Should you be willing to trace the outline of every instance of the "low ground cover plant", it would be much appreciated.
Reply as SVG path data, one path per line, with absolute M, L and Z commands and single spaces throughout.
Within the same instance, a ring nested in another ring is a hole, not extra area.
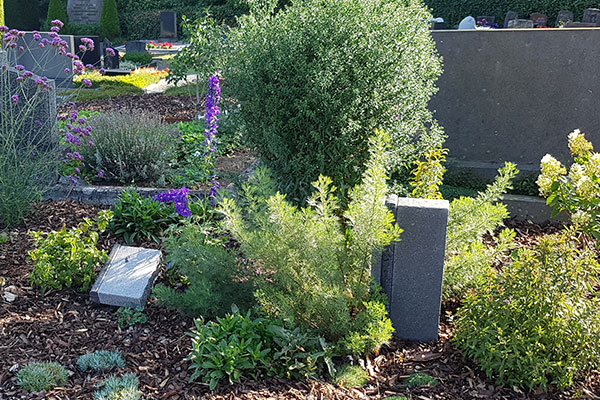
M 336 385 L 344 387 L 361 387 L 366 385 L 369 379 L 369 373 L 362 367 L 358 365 L 345 365 L 337 370 L 333 381 Z
M 194 380 L 199 378 L 208 383 L 211 390 L 225 378 L 230 384 L 238 382 L 242 376 L 258 379 L 262 376 L 278 376 L 297 379 L 316 378 L 326 371 L 333 374 L 333 365 L 331 361 L 332 348 L 322 338 L 311 332 L 302 331 L 298 328 L 292 330 L 285 328 L 281 322 L 260 318 L 252 318 L 249 313 L 245 315 L 236 313 L 217 318 L 215 321 L 206 322 L 201 318 L 195 321 L 196 328 L 190 334 L 192 338 L 192 352 L 188 358 L 192 363 L 190 368 L 194 370 L 191 379 Z
M 34 362 L 27 365 L 20 370 L 17 375 L 17 380 L 18 384 L 28 391 L 33 392 L 38 392 L 44 390 L 49 390 L 66 384 L 68 380 L 69 372 L 65 367 L 55 362 Z
M 157 70 L 153 68 L 139 68 L 134 70 L 128 75 L 110 76 L 104 75 L 101 71 L 97 70 L 87 72 L 75 78 L 74 80 L 77 84 L 93 88 L 101 87 L 101 85 L 112 86 L 126 86 L 130 85 L 139 88 L 143 88 L 151 84 L 156 83 L 167 76 L 168 71 L 164 70 Z M 83 79 L 89 80 L 92 84 L 91 86 L 83 85 Z
M 169 173 L 170 162 L 174 159 L 176 147 L 179 139 L 179 134 L 175 125 L 163 123 L 158 115 L 131 111 L 117 110 L 112 112 L 95 115 L 89 118 L 88 122 L 93 128 L 89 139 L 94 143 L 94 147 L 86 146 L 80 146 L 79 151 L 89 168 L 97 174 L 101 172 L 104 179 L 127 183 L 150 181 L 160 183 L 165 181 L 166 177 Z
M 35 265 L 30 277 L 32 284 L 39 286 L 44 292 L 48 289 L 55 289 L 59 290 L 65 287 L 87 291 L 96 279 L 96 268 L 108 259 L 107 252 L 97 248 L 98 237 L 107 227 L 112 216 L 112 211 L 101 211 L 95 221 L 87 218 L 79 226 L 68 229 L 64 227 L 58 231 L 48 233 L 42 232 L 30 232 L 36 244 L 36 249 L 32 250 L 29 255 Z
M 97 372 L 110 370 L 116 368 L 121 368 L 125 366 L 125 363 L 119 350 L 114 351 L 100 350 L 81 356 L 77 361 L 78 367 L 83 371 L 91 370 Z
M 109 230 L 116 235 L 123 238 L 127 244 L 139 240 L 148 239 L 160 242 L 161 235 L 170 225 L 178 222 L 182 217 L 176 213 L 175 206 L 161 202 L 155 199 L 144 197 L 133 189 L 121 191 L 114 209 L 114 214 L 109 226 Z
M 521 249 L 513 256 L 513 260 L 497 274 L 490 274 L 485 284 L 467 295 L 458 317 L 455 343 L 467 356 L 476 360 L 488 376 L 493 376 L 498 383 L 528 389 L 553 385 L 564 387 L 571 385 L 575 377 L 596 367 L 600 361 L 600 326 L 599 299 L 593 287 L 598 284 L 600 268 L 594 249 L 587 248 L 573 239 L 573 232 L 567 232 L 557 236 L 543 238 L 538 246 L 533 249 Z
M 143 311 L 143 307 L 134 308 L 128 307 L 120 307 L 117 311 L 118 318 L 117 325 L 122 329 L 126 327 L 130 327 L 134 326 L 138 324 L 143 324 L 147 322 L 147 317 Z
M 231 199 L 225 199 L 221 206 L 225 216 L 224 225 L 240 243 L 242 252 L 260 265 L 262 274 L 257 281 L 258 289 L 255 295 L 267 316 L 283 318 L 304 329 L 315 329 L 329 341 L 340 344 L 341 352 L 365 354 L 376 350 L 391 338 L 392 327 L 385 308 L 385 297 L 374 284 L 370 274 L 372 256 L 398 237 L 401 231 L 393 222 L 393 217 L 384 202 L 387 192 L 385 166 L 387 161 L 386 148 L 389 138 L 380 130 L 372 141 L 372 156 L 362 182 L 350 191 L 350 201 L 346 209 L 341 209 L 331 179 L 321 176 L 314 185 L 316 190 L 308 200 L 309 207 L 299 209 L 289 203 L 281 193 L 269 193 L 275 186 L 273 179 L 263 172 L 256 175 L 254 182 L 246 185 L 242 191 L 240 204 L 245 204 L 244 213 L 249 222 L 244 221 L 238 205 Z

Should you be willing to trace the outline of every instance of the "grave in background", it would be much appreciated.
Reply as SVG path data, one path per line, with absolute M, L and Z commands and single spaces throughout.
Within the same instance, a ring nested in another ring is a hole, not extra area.
M 160 11 L 160 38 L 164 39 L 171 38 L 177 39 L 177 16 L 176 12 L 172 11 Z
M 43 48 L 40 47 L 40 41 L 35 40 L 32 32 L 26 32 L 22 39 L 27 44 L 24 46 L 30 50 L 18 53 L 16 63 L 24 66 L 26 70 L 32 71 L 35 75 L 44 76 L 50 79 L 54 80 L 57 88 L 66 88 L 73 87 L 71 70 L 72 68 L 72 61 L 68 57 L 58 54 L 55 47 L 49 45 Z M 60 38 L 67 42 L 67 51 L 74 53 L 75 45 L 74 40 L 74 36 L 68 35 L 60 35 Z M 41 37 L 52 41 L 48 33 L 40 32 Z M 65 72 L 67 68 L 70 72 Z
M 103 5 L 103 0 L 68 0 L 67 5 L 67 11 L 70 22 L 77 24 L 99 24 Z
M 534 23 L 532 20 L 526 19 L 514 19 L 508 22 L 508 29 L 530 29 L 534 28 Z
M 449 212 L 449 202 L 445 200 L 402 198 L 393 195 L 388 198 L 386 203 L 394 215 L 397 224 L 404 230 L 399 241 L 391 244 L 378 259 L 373 269 L 373 275 L 376 281 L 380 283 L 389 300 L 389 315 L 395 329 L 394 336 L 405 340 L 432 341 L 438 339 L 447 228 Z

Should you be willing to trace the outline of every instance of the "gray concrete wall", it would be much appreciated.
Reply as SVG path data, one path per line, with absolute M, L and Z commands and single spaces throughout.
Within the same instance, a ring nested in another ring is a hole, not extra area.
M 439 91 L 429 104 L 448 136 L 446 145 L 450 150 L 450 158 L 472 168 L 481 168 L 494 175 L 495 169 L 505 161 L 515 161 L 522 171 L 537 171 L 540 159 L 548 152 L 564 162 L 571 160 L 566 140 L 569 133 L 578 127 L 594 143 L 596 150 L 600 150 L 600 29 L 524 29 L 514 30 L 432 31 L 440 54 L 444 59 L 444 72 L 438 81 Z

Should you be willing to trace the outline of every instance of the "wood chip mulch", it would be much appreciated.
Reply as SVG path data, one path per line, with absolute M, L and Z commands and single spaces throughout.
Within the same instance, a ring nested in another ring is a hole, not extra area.
M 28 230 L 47 231 L 77 224 L 85 217 L 94 217 L 101 208 L 67 201 L 57 203 L 47 202 L 38 204 L 33 214 L 22 226 L 3 230 L 11 235 L 9 241 L 0 245 L 0 399 L 91 400 L 99 382 L 109 375 L 82 373 L 76 366 L 77 357 L 99 349 L 122 350 L 127 366 L 117 373 L 136 372 L 140 380 L 140 389 L 144 400 L 185 399 L 227 400 L 232 399 L 259 400 L 384 399 L 391 396 L 406 396 L 413 400 L 444 399 L 539 399 L 600 398 L 600 373 L 594 372 L 587 380 L 577 382 L 574 388 L 562 392 L 552 388 L 548 392 L 538 391 L 527 393 L 496 385 L 482 373 L 476 365 L 465 359 L 451 344 L 453 329 L 452 318 L 458 305 L 451 303 L 444 304 L 439 339 L 432 343 L 420 343 L 395 340 L 378 355 L 366 362 L 372 378 L 365 388 L 339 388 L 329 383 L 313 381 L 300 382 L 269 378 L 257 382 L 247 381 L 231 386 L 221 385 L 212 393 L 203 383 L 189 383 L 190 372 L 186 361 L 191 339 L 185 334 L 193 325 L 193 320 L 151 304 L 145 309 L 149 322 L 127 329 L 119 329 L 114 308 L 91 303 L 87 295 L 68 290 L 41 295 L 39 289 L 30 287 L 28 276 L 33 267 L 26 254 L 34 246 Z M 32 361 L 56 361 L 68 367 L 72 372 L 68 386 L 47 392 L 27 393 L 16 384 L 16 369 Z M 533 243 L 543 234 L 555 231 L 560 227 L 515 223 L 512 227 L 518 229 L 520 243 Z M 441 383 L 433 387 L 408 388 L 402 381 L 414 372 L 425 372 L 437 378 Z M 108 250 L 116 241 L 109 235 L 102 235 L 100 246 Z M 11 303 L 1 296 L 8 291 L 18 296 Z M 156 243 L 142 243 L 146 246 L 158 247 Z

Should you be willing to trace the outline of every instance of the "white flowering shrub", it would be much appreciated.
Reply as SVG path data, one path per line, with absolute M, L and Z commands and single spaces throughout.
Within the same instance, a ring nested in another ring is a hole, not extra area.
M 574 162 L 568 169 L 548 153 L 541 159 L 541 173 L 537 179 L 540 195 L 547 198 L 547 204 L 553 207 L 553 216 L 565 211 L 569 214 L 574 225 L 596 239 L 600 239 L 600 153 L 594 152 L 593 146 L 578 129 L 568 135 L 568 143 Z

